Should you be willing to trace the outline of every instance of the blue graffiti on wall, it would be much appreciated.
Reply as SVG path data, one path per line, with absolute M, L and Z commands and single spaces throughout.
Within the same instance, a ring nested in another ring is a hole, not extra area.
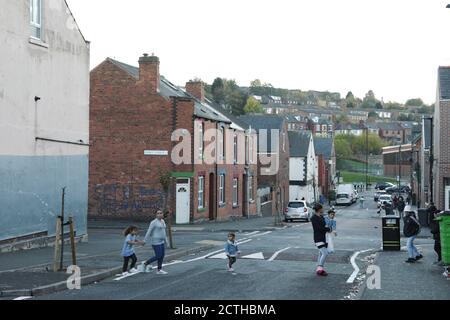
M 164 205 L 165 196 L 164 192 L 152 188 L 144 185 L 128 185 L 113 184 L 109 185 L 97 185 L 94 189 L 94 200 L 97 213 L 101 215 L 125 215 L 153 213 L 155 209 L 162 208 Z

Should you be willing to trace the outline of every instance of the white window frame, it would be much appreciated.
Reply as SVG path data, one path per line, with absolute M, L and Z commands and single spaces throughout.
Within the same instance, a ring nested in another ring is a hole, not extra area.
M 31 36 L 32 38 L 40 40 L 42 39 L 42 0 L 30 0 L 30 26 L 34 28 L 36 28 L 36 30 L 39 35 L 33 34 Z M 34 14 L 36 10 L 39 10 L 37 17 Z M 35 22 L 35 16 L 39 20 Z
M 219 177 L 219 205 L 224 205 L 225 203 L 225 174 L 220 174 Z
M 219 129 L 219 136 L 220 134 L 219 141 L 219 147 L 218 145 L 219 151 L 219 160 L 224 160 L 225 158 L 225 147 L 226 149 L 225 142 L 225 130 L 223 126 L 222 125 Z
M 239 198 L 239 189 L 238 187 L 239 183 L 239 179 L 237 178 L 233 178 L 233 197 L 232 201 L 233 203 L 233 207 L 237 207 L 239 205 L 239 201 L 238 196 Z
M 203 209 L 205 204 L 204 201 L 205 197 L 204 199 L 205 180 L 205 177 L 203 176 L 199 176 L 198 179 L 198 207 L 199 209 Z

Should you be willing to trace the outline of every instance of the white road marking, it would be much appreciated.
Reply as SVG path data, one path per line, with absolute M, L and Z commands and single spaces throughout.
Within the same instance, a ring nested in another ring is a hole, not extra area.
M 258 234 L 256 234 L 249 237 L 252 238 L 256 236 L 261 236 L 266 235 L 272 233 L 272 231 L 269 231 L 264 233 Z
M 242 259 L 250 259 L 265 260 L 264 256 L 262 252 L 259 252 L 254 254 L 243 256 Z
M 221 252 L 223 253 L 220 253 L 216 255 L 209 257 L 209 259 L 227 259 L 227 256 L 225 252 Z
M 23 297 L 19 297 L 12 300 L 17 300 L 19 301 L 24 300 L 28 300 L 34 298 L 30 296 L 21 296 Z
M 250 233 L 245 233 L 246 236 L 249 236 L 259 233 L 259 231 L 255 231 Z
M 184 261 L 174 261 L 170 263 L 164 264 L 163 263 L 163 267 L 168 266 L 185 263 L 188 263 L 200 260 L 206 259 L 208 258 L 224 251 L 224 249 L 220 249 L 220 250 L 215 251 L 203 256 Z M 136 273 L 128 274 L 114 279 L 114 281 L 119 281 L 132 276 L 142 273 L 143 272 L 138 272 Z M 246 240 L 240 240 L 240 241 L 236 243 L 239 245 L 247 243 L 253 241 L 253 239 L 249 239 L 243 238 Z M 157 267 L 156 266 L 151 269 L 156 269 Z
M 351 263 L 354 269 L 355 270 L 347 281 L 349 284 L 354 282 L 360 271 L 360 270 L 355 261 L 357 256 L 362 253 L 368 252 L 373 250 L 375 249 L 366 249 L 368 250 L 359 251 L 354 253 L 354 254 L 351 258 Z
M 285 248 L 274 253 L 274 255 L 267 261 L 274 261 L 280 253 L 281 253 L 290 249 L 292 248 L 290 247 L 286 247 L 288 248 Z

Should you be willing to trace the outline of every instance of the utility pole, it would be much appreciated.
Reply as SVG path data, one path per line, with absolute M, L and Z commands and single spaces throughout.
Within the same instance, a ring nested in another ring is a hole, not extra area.
M 402 146 L 400 143 L 399 147 L 399 151 L 397 159 L 398 159 L 398 193 L 400 193 L 400 189 L 401 173 L 401 154 Z
M 368 189 L 368 173 L 369 155 L 368 136 L 369 128 L 366 127 L 366 192 Z

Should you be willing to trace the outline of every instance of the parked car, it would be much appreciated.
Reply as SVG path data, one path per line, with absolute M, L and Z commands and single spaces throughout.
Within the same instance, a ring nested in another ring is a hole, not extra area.
M 391 187 L 395 187 L 395 185 L 391 183 L 387 182 L 378 182 L 375 187 L 376 190 L 385 190 L 387 188 Z
M 374 201 L 377 202 L 379 201 L 379 197 L 382 195 L 386 195 L 387 194 L 385 190 L 380 190 L 382 191 L 377 191 L 374 196 Z
M 306 201 L 301 200 L 299 201 L 293 201 L 289 202 L 288 206 L 285 210 L 285 221 L 287 222 L 295 220 L 304 220 L 309 221 L 311 217 L 312 213 L 312 210 Z
M 400 188 L 397 186 L 390 187 L 385 189 L 385 190 L 388 194 L 392 194 L 396 193 L 400 194 L 402 193 L 407 194 L 411 192 L 411 189 L 407 186 L 403 185 L 405 186 L 400 186 Z
M 383 208 L 383 207 L 386 203 L 390 203 L 392 206 L 392 196 L 388 194 L 383 194 L 379 196 L 378 204 L 378 208 Z

